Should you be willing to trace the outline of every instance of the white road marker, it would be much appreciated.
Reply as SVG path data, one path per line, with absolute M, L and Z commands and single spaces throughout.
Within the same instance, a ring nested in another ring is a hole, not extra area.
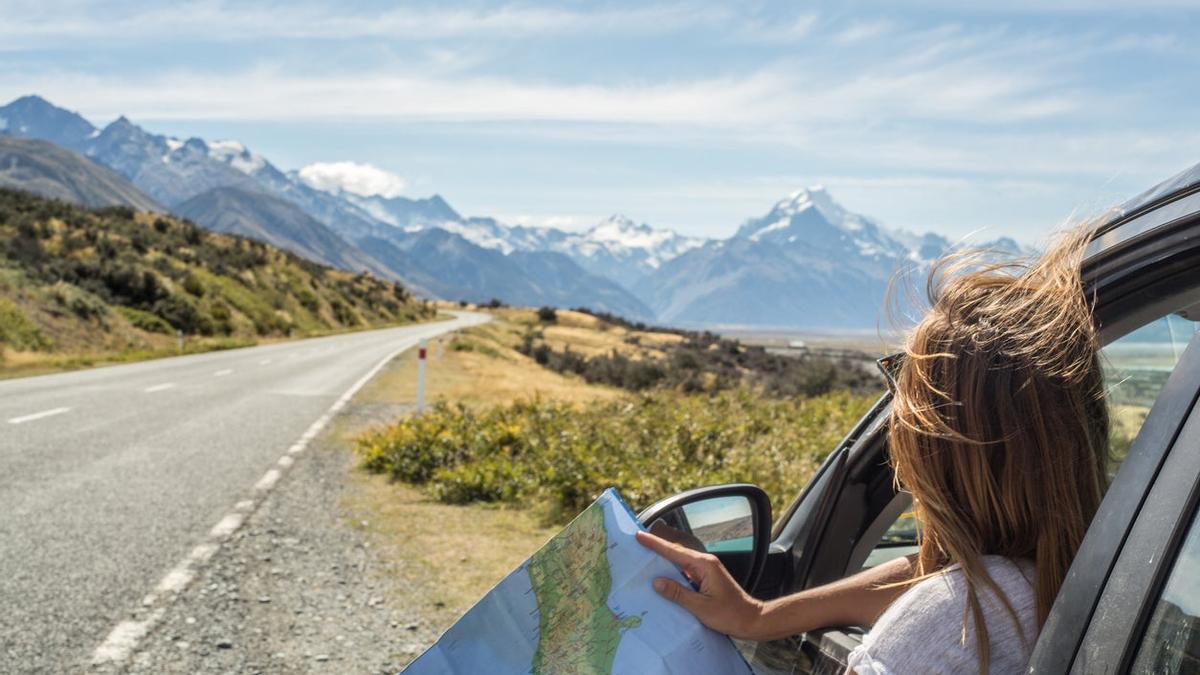
M 235 532 L 241 525 L 245 518 L 244 514 L 238 512 L 234 512 L 228 514 L 210 530 L 210 536 L 215 538 L 222 539 L 226 538 Z
M 103 643 L 95 650 L 92 661 L 96 665 L 107 663 L 118 663 L 126 660 L 140 641 L 147 633 L 161 618 L 165 610 L 165 606 L 153 612 L 141 621 L 124 621 L 118 624 L 110 633 Z
M 93 653 L 93 663 L 99 665 L 108 663 L 117 664 L 127 661 L 149 631 L 161 621 L 166 610 L 220 548 L 221 544 L 239 529 L 261 501 L 253 499 L 237 501 L 233 511 L 224 516 L 210 531 L 207 540 L 199 545 L 163 577 L 154 591 L 144 598 L 143 607 L 159 606 L 139 621 L 123 621 L 116 626 L 105 640 Z M 253 488 L 264 495 L 274 487 L 287 469 L 294 464 L 293 456 L 301 453 L 358 391 L 395 357 L 416 344 L 415 337 L 389 354 L 349 388 L 321 417 L 317 419 L 277 462 L 278 468 L 271 468 Z M 65 412 L 68 408 L 37 414 L 43 416 Z M 234 372 L 227 369 L 213 374 L 219 377 Z
M 72 408 L 66 407 L 62 407 L 12 418 L 7 421 L 11 424 L 20 424 L 68 412 Z
M 173 383 L 162 383 L 164 384 L 155 385 L 144 389 L 144 392 L 149 393 L 153 393 L 167 390 L 177 386 Z
M 254 486 L 254 491 L 268 491 L 272 489 L 282 475 L 280 470 L 274 468 L 267 471 L 264 475 Z
M 267 365 L 271 363 L 271 359 L 263 359 L 258 362 L 260 366 L 261 365 Z
M 234 371 L 231 369 L 224 369 L 215 372 L 213 375 L 217 377 L 226 376 L 232 373 Z

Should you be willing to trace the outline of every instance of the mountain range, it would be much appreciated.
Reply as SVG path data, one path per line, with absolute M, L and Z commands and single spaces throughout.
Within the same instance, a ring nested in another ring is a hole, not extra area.
M 689 237 L 614 215 L 583 232 L 505 224 L 488 217 L 464 217 L 439 195 L 418 199 L 399 196 L 367 195 L 309 183 L 299 171 L 283 171 L 236 140 L 177 139 L 147 131 L 123 116 L 102 128 L 37 96 L 24 96 L 0 108 L 0 184 L 95 206 L 107 203 L 171 212 L 210 229 L 258 238 L 316 261 L 405 283 L 420 295 L 478 302 L 496 299 L 516 305 L 586 306 L 636 319 L 686 325 L 729 325 L 822 328 L 874 328 L 888 284 L 898 268 L 925 266 L 954 246 L 937 234 L 916 235 L 888 229 L 839 205 L 822 187 L 800 190 L 779 201 L 764 216 L 747 220 L 731 238 L 714 240 Z M 1020 252 L 1014 241 L 1000 240 L 984 246 Z

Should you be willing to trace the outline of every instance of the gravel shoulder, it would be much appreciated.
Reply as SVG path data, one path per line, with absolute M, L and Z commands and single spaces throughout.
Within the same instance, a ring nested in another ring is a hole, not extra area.
M 346 440 L 358 430 L 407 412 L 406 405 L 353 402 L 299 459 L 283 479 L 168 610 L 131 661 L 126 673 L 394 673 L 435 640 L 443 627 L 424 620 L 426 591 L 396 570 L 404 557 L 382 554 L 372 544 L 367 513 L 356 512 L 349 498 L 361 488 Z
M 430 499 L 419 490 L 358 469 L 352 440 L 369 428 L 391 422 L 413 411 L 416 358 L 411 350 L 393 360 L 334 418 L 253 512 L 173 602 L 120 673 L 396 673 L 433 643 L 472 603 L 549 538 L 554 531 L 529 510 L 488 506 L 449 506 Z M 430 349 L 430 394 L 456 401 L 492 375 L 472 372 L 474 353 L 453 352 L 440 344 Z

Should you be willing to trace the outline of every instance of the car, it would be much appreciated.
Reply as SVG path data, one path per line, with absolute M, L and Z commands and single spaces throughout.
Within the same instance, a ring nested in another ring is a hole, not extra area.
M 1081 270 L 1085 290 L 1094 298 L 1112 421 L 1110 486 L 1087 532 L 1035 645 L 1029 668 L 1030 673 L 1200 673 L 1200 405 L 1200 338 L 1196 337 L 1200 319 L 1200 163 L 1111 211 L 1096 227 Z M 704 487 L 662 500 L 638 515 L 644 525 L 660 520 L 697 538 L 755 596 L 766 600 L 820 585 L 916 550 L 917 534 L 908 494 L 896 492 L 887 458 L 886 428 L 891 394 L 884 394 L 841 442 L 773 526 L 767 494 L 751 484 Z M 842 673 L 850 650 L 861 642 L 865 628 L 844 625 L 772 642 L 739 645 L 758 673 Z

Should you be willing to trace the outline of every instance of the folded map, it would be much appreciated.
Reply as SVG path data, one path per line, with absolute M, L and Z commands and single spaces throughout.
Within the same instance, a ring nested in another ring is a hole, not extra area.
M 506 577 L 444 633 L 442 637 L 403 671 L 404 675 L 526 675 L 607 675 L 611 673 L 647 675 L 747 674 L 752 671 L 729 638 L 707 628 L 686 611 L 655 594 L 650 584 L 655 577 L 682 575 L 677 567 L 641 546 L 634 537 L 641 526 L 617 492 L 610 488 L 523 564 Z

